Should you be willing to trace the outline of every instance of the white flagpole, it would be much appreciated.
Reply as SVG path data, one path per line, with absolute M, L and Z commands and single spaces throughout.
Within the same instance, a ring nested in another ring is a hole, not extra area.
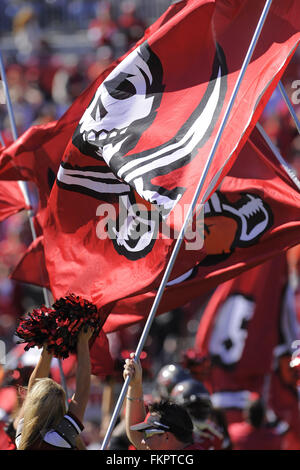
M 17 133 L 17 129 L 14 116 L 13 109 L 11 101 L 7 82 L 5 69 L 2 54 L 0 51 L 0 70 L 6 101 L 12 133 L 14 141 L 16 141 L 18 137 Z M 31 206 L 30 197 L 27 184 L 25 181 L 18 181 L 19 184 L 24 197 L 25 202 L 30 208 Z M 37 236 L 36 231 L 34 225 L 33 214 L 31 209 L 27 211 L 31 232 L 33 240 L 36 240 Z M 68 398 L 66 382 L 65 377 L 63 372 L 62 363 L 60 359 L 58 359 L 60 373 L 62 385 Z M 51 304 L 48 290 L 45 288 L 43 288 L 43 293 L 45 305 L 50 308 Z
M 260 123 L 257 123 L 256 126 L 262 136 L 272 151 L 282 167 L 287 174 L 299 190 L 300 190 L 300 182 L 295 172 L 294 171 L 285 160 L 280 153 L 279 149 L 276 146 L 272 141 L 270 137 L 269 137 Z
M 281 81 L 280 81 L 278 85 L 278 87 L 285 102 L 288 108 L 296 126 L 298 132 L 300 135 L 300 122 L 296 114 L 292 104 Z
M 5 143 L 1 132 L 0 133 L 0 142 L 3 147 L 5 147 Z
M 187 227 L 195 208 L 205 181 L 208 171 L 211 165 L 234 103 L 243 78 L 250 61 L 273 0 L 266 0 L 266 2 L 255 31 L 245 58 L 225 113 L 200 179 L 188 212 L 170 258 L 150 312 L 135 353 L 135 359 L 139 358 L 144 346 L 162 296 L 172 270 L 182 242 Z M 124 382 L 123 387 L 121 391 L 114 411 L 111 420 L 108 430 L 101 446 L 101 450 L 106 450 L 110 437 L 120 412 L 122 404 L 125 398 L 130 380 L 129 375 Z

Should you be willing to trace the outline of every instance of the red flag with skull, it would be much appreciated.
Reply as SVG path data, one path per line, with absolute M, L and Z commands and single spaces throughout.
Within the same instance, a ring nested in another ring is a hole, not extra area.
M 59 296 L 71 290 L 87 296 L 99 306 L 158 285 L 174 244 L 174 237 L 164 236 L 163 230 L 164 224 L 178 230 L 184 212 L 175 210 L 189 204 L 231 94 L 264 3 L 265 2 L 186 1 L 182 8 L 160 23 L 158 29 L 150 29 L 145 41 L 140 43 L 102 82 L 83 114 L 76 130 L 64 153 L 55 185 L 51 193 L 47 221 L 44 227 L 46 262 L 54 295 Z M 201 200 L 206 200 L 215 189 L 227 171 L 248 135 L 283 72 L 299 41 L 294 2 L 278 7 L 275 2 L 264 28 L 261 38 L 249 67 L 226 131 L 204 186 Z M 205 255 L 201 250 L 186 250 L 183 243 L 182 252 L 172 274 L 173 279 L 201 261 Z M 233 39 L 233 32 L 244 39 L 238 42 Z M 251 200 L 251 196 L 241 202 L 242 206 Z

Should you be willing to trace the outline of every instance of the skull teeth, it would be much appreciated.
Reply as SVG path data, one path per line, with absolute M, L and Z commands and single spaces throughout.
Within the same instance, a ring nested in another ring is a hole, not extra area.
M 101 133 L 98 137 L 99 140 L 102 140 L 107 138 L 107 133 L 103 132 L 101 132 Z
M 98 132 L 94 130 L 87 131 L 83 132 L 82 137 L 84 141 L 87 141 L 100 146 L 102 147 L 110 143 L 115 143 L 116 140 L 125 134 L 128 128 L 127 127 L 125 128 L 120 130 L 116 129 L 111 130 L 113 131 L 107 132 L 106 130 L 102 130 Z

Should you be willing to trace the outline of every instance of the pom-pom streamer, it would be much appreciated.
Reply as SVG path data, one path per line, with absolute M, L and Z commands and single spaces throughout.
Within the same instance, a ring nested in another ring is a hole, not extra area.
M 58 299 L 52 306 L 52 308 L 42 307 L 34 310 L 25 318 L 21 320 L 15 334 L 22 340 L 18 342 L 27 343 L 25 350 L 29 349 L 36 346 L 40 347 L 46 346 L 48 351 L 58 358 L 66 358 L 71 354 L 76 354 L 76 349 L 79 332 L 83 329 L 85 332 L 90 326 L 94 331 L 90 343 L 90 347 L 98 335 L 104 323 L 104 319 L 101 318 L 100 312 L 96 306 L 82 297 L 71 294 L 63 298 Z

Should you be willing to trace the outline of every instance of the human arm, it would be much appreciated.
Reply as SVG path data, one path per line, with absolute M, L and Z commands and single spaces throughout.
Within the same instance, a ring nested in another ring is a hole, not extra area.
M 46 346 L 44 346 L 41 353 L 39 360 L 34 369 L 30 377 L 28 384 L 27 392 L 30 392 L 34 384 L 37 379 L 42 378 L 49 377 L 51 363 L 53 356 L 51 353 L 49 353 Z
M 27 388 L 27 393 L 30 392 L 37 379 L 43 378 L 49 376 L 51 363 L 52 359 L 52 354 L 48 352 L 46 345 L 45 345 L 42 350 L 40 357 L 35 367 L 30 376 Z M 17 429 L 18 424 L 20 420 L 24 417 L 25 399 L 20 411 L 14 421 L 14 428 Z
M 84 417 L 85 410 L 88 402 L 90 391 L 91 369 L 90 359 L 89 344 L 89 340 L 93 333 L 93 330 L 89 328 L 87 332 L 82 331 L 79 333 L 77 345 L 77 360 L 76 383 L 76 387 L 75 392 L 70 402 L 69 408 L 69 412 L 77 417 L 80 422 L 82 422 Z
M 114 379 L 110 377 L 106 379 L 103 385 L 102 403 L 101 408 L 101 426 L 99 434 L 101 440 L 103 440 L 105 436 L 110 423 L 113 409 L 114 395 L 114 384 L 115 386 Z
M 126 399 L 126 410 L 125 414 L 126 432 L 127 436 L 131 443 L 135 446 L 137 450 L 145 450 L 145 445 L 141 443 L 142 435 L 140 431 L 132 431 L 129 427 L 145 420 L 146 412 L 143 396 L 142 377 L 142 368 L 139 360 L 134 360 L 134 354 L 133 352 L 128 360 L 126 358 L 123 375 L 125 381 L 129 375 L 130 379 Z

